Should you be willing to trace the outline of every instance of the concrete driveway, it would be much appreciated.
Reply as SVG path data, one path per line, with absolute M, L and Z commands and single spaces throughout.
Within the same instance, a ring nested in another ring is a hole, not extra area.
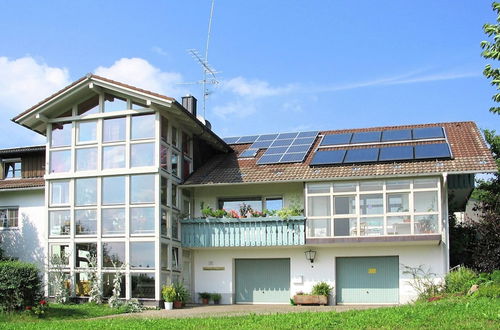
M 323 312 L 334 311 L 341 312 L 351 310 L 358 310 L 383 307 L 388 306 L 365 305 L 347 306 L 303 306 L 281 305 L 266 305 L 198 305 L 188 306 L 182 309 L 166 310 L 149 310 L 139 313 L 114 315 L 105 317 L 125 317 L 164 318 L 193 318 L 235 316 L 254 314 L 296 313 L 305 312 Z

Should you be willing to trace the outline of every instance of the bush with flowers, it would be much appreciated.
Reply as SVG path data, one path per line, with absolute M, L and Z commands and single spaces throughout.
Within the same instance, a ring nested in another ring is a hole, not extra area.
M 49 305 L 47 301 L 48 300 L 43 299 L 33 306 L 26 306 L 26 311 L 31 314 L 41 318 L 45 317 L 48 311 Z

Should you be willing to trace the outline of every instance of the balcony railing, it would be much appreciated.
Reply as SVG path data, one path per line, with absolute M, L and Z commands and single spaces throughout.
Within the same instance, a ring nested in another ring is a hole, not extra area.
M 263 217 L 265 218 L 221 219 L 196 219 L 182 220 L 182 243 L 184 247 L 199 248 L 222 247 L 256 247 L 279 246 L 297 246 L 305 244 L 305 217 L 292 217 L 288 219 L 283 219 L 276 217 Z

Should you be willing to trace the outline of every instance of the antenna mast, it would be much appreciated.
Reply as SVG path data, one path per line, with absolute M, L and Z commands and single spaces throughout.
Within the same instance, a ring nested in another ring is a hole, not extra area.
M 208 60 L 209 46 L 211 34 L 211 30 L 214 8 L 215 0 L 212 0 L 209 20 L 207 37 L 205 53 L 204 59 L 196 49 L 189 49 L 188 51 L 197 62 L 201 65 L 203 72 L 203 80 L 195 82 L 183 84 L 201 84 L 203 89 L 203 117 L 206 118 L 206 104 L 207 98 L 211 93 L 208 89 L 207 85 L 211 84 L 216 85 L 220 83 L 217 79 L 216 75 L 218 72 L 213 68 L 209 65 Z

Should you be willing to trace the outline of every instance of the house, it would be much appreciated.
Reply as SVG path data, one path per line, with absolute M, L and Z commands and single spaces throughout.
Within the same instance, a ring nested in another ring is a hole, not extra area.
M 477 126 L 471 122 L 444 123 L 330 131 L 293 132 L 221 138 L 212 131 L 210 123 L 196 114 L 196 98 L 183 96 L 181 104 L 169 97 L 94 75 L 87 75 L 15 117 L 13 121 L 45 136 L 46 146 L 0 150 L 3 177 L 0 181 L 0 211 L 3 244 L 13 256 L 37 262 L 45 271 L 45 279 L 49 280 L 54 270 L 49 260 L 54 256 L 68 256 L 64 269 L 71 277 L 72 294 L 80 298 L 88 295 L 89 256 L 96 255 L 105 295 L 110 296 L 114 266 L 124 265 L 123 298 L 137 298 L 153 303 L 160 301 L 161 284 L 182 281 L 196 299 L 199 292 L 219 292 L 223 303 L 287 303 L 297 291 L 309 291 L 317 281 L 326 281 L 336 287 L 329 302 L 340 304 L 386 304 L 405 303 L 416 296 L 403 267 L 427 267 L 440 279 L 449 270 L 448 202 L 464 205 L 473 187 L 475 173 L 494 172 L 497 168 Z

